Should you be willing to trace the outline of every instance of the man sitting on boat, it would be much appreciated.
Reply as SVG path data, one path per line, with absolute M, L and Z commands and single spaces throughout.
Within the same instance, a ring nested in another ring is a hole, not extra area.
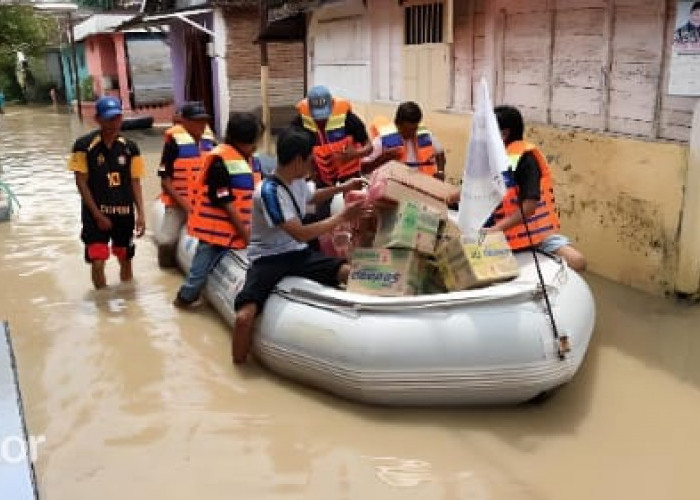
M 180 288 L 174 301 L 176 307 L 185 308 L 197 301 L 212 268 L 229 249 L 244 249 L 248 244 L 249 240 L 253 191 L 260 181 L 260 173 L 255 167 L 253 156 L 263 126 L 253 113 L 231 113 L 226 131 L 225 143 L 218 146 L 204 156 L 202 169 L 193 185 L 192 210 L 188 219 L 188 233 L 199 240 L 186 281 Z
M 393 160 L 399 161 L 428 175 L 444 180 L 445 165 L 446 161 L 443 148 L 433 135 L 422 123 L 423 114 L 418 104 L 411 101 L 400 103 L 397 109 L 393 123 L 385 117 L 378 116 L 373 120 L 370 132 L 373 148 L 371 154 L 362 159 L 362 170 L 367 173 L 372 171 L 386 163 Z
M 504 232 L 512 250 L 518 250 L 533 247 L 548 253 L 553 253 L 563 258 L 572 269 L 580 272 L 586 269 L 586 258 L 572 246 L 568 238 L 558 233 L 560 226 L 559 219 L 556 213 L 552 174 L 544 155 L 537 146 L 523 140 L 524 122 L 521 114 L 516 107 L 508 106 L 497 106 L 494 110 L 510 163 L 509 168 L 503 174 L 507 190 L 501 202 L 485 225 L 488 231 Z
M 348 203 L 341 212 L 315 223 L 302 224 L 308 203 L 314 204 L 331 199 L 334 195 L 362 188 L 363 180 L 358 178 L 347 180 L 340 185 L 320 188 L 312 192 L 305 180 L 313 167 L 312 145 L 306 133 L 299 128 L 290 128 L 279 136 L 277 143 L 278 166 L 273 176 L 266 178 L 256 190 L 253 199 L 252 227 L 248 255 L 250 263 L 246 276 L 245 284 L 235 299 L 236 316 L 232 354 L 234 363 L 245 363 L 250 348 L 255 317 L 261 312 L 267 299 L 279 281 L 288 276 L 298 276 L 314 280 L 331 287 L 346 282 L 351 268 L 344 259 L 326 256 L 308 247 L 307 242 L 329 232 L 343 222 L 354 222 L 363 211 L 362 202 Z
M 317 188 L 329 187 L 358 176 L 361 172 L 360 160 L 372 151 L 364 122 L 353 112 L 351 102 L 337 96 L 333 96 L 325 86 L 319 85 L 310 89 L 306 98 L 297 104 L 298 115 L 292 122 L 292 126 L 300 127 L 308 133 L 313 146 L 313 154 L 315 165 L 314 178 Z M 329 199 L 315 206 L 315 212 L 309 222 L 325 219 L 330 215 L 331 200 Z

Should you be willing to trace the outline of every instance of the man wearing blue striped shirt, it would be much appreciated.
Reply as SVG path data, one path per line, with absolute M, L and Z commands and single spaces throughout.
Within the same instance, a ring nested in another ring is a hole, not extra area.
M 307 204 L 315 204 L 332 198 L 335 194 L 361 189 L 364 181 L 358 178 L 349 180 L 338 186 L 326 187 L 312 192 L 306 181 L 313 166 L 312 145 L 304 131 L 291 127 L 280 135 L 277 142 L 278 166 L 274 175 L 265 179 L 257 189 L 253 198 L 252 226 L 248 254 L 250 262 L 245 284 L 235 300 L 236 318 L 232 354 L 234 363 L 245 363 L 250 348 L 255 317 L 260 313 L 267 299 L 279 281 L 286 276 L 298 276 L 314 280 L 329 286 L 336 286 L 347 281 L 350 268 L 344 259 L 329 257 L 309 248 L 307 242 L 333 230 L 339 224 L 356 220 L 362 212 L 361 202 L 346 205 L 343 211 L 319 222 L 303 225 Z

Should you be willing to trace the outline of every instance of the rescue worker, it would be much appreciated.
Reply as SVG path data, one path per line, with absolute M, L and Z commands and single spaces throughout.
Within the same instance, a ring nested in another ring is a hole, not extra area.
M 314 175 L 317 188 L 335 186 L 361 174 L 360 161 L 373 150 L 364 124 L 358 116 L 354 113 L 350 102 L 337 96 L 333 96 L 325 86 L 315 86 L 309 90 L 307 97 L 298 103 L 296 107 L 299 114 L 292 123 L 293 126 L 302 127 L 309 133 L 313 147 L 313 156 L 316 167 Z M 314 218 L 306 221 L 322 220 L 330 216 L 331 199 L 316 204 Z
M 192 201 L 192 186 L 197 175 L 201 169 L 205 153 L 213 149 L 216 141 L 213 133 L 208 124 L 210 117 L 201 101 L 183 103 L 175 118 L 175 124 L 165 132 L 165 142 L 158 171 L 161 182 L 161 199 L 166 208 L 161 226 L 155 233 L 158 250 L 158 262 L 161 267 L 173 267 L 175 263 L 175 253 L 179 232 L 191 209 Z
M 350 271 L 350 266 L 344 259 L 326 256 L 310 248 L 307 243 L 342 223 L 351 223 L 359 217 L 363 210 L 362 202 L 357 201 L 346 204 L 341 212 L 316 223 L 303 224 L 307 204 L 330 199 L 337 194 L 359 189 L 363 186 L 363 180 L 359 178 L 348 180 L 341 184 L 312 191 L 305 181 L 313 167 L 312 147 L 307 134 L 294 126 L 279 135 L 277 142 L 278 165 L 273 176 L 266 178 L 254 193 L 252 235 L 248 255 L 250 262 L 244 286 L 235 299 L 236 318 L 232 348 L 233 363 L 244 363 L 250 350 L 254 321 L 278 282 L 286 276 L 299 276 L 331 286 L 346 282 Z
M 370 132 L 372 139 L 373 152 L 362 160 L 362 169 L 365 173 L 370 172 L 388 162 L 394 160 L 399 161 L 428 175 L 444 180 L 445 158 L 444 149 L 431 133 L 421 123 L 423 117 L 422 112 L 417 103 L 408 101 L 400 104 L 396 111 L 393 124 L 385 117 L 378 117 L 373 121 Z
M 222 255 L 230 249 L 242 249 L 247 247 L 250 239 L 250 222 L 254 187 L 262 180 L 259 168 L 254 167 L 253 156 L 262 128 L 259 120 L 253 113 L 232 113 L 226 129 L 225 143 L 216 147 L 204 157 L 203 166 L 194 185 L 194 200 L 187 224 L 189 234 L 199 240 L 189 272 L 174 301 L 176 307 L 186 308 L 198 299 L 210 271 Z
M 586 269 L 586 258 L 572 246 L 568 238 L 558 233 L 560 223 L 556 210 L 552 174 L 544 155 L 537 146 L 523 140 L 524 126 L 522 115 L 514 106 L 498 106 L 494 110 L 510 162 L 510 166 L 503 174 L 507 190 L 501 202 L 487 223 L 487 231 L 503 231 L 511 248 L 517 250 L 529 248 L 533 246 L 542 251 L 555 254 L 563 258 L 572 269 L 580 272 Z M 527 229 L 523 221 L 523 214 L 527 224 Z
M 105 265 L 109 255 L 110 240 L 112 254 L 116 256 L 120 265 L 120 278 L 122 282 L 131 281 L 133 274 L 131 261 L 135 251 L 133 236 L 141 237 L 145 231 L 145 217 L 143 206 L 141 180 L 145 170 L 145 165 L 137 145 L 119 134 L 122 121 L 122 107 L 119 99 L 107 96 L 97 99 L 95 120 L 99 125 L 99 129 L 77 139 L 73 146 L 68 166 L 75 174 L 76 184 L 82 200 L 81 216 L 82 222 L 81 239 L 85 245 L 85 261 L 91 264 L 92 281 L 96 290 L 106 286 Z

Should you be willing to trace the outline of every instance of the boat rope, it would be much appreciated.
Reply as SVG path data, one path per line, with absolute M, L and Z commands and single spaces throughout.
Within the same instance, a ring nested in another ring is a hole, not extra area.
M 21 204 L 20 204 L 18 199 L 14 193 L 9 186 L 4 182 L 0 179 L 0 190 L 4 191 L 8 198 L 8 206 L 10 216 L 13 212 L 13 206 L 15 205 L 19 208 L 21 208 Z
M 571 351 L 571 348 L 568 336 L 559 332 L 553 312 L 548 292 L 546 287 L 541 269 L 537 251 L 533 242 L 531 233 L 528 226 L 527 219 L 524 212 L 522 200 L 518 199 L 518 204 L 522 221 L 527 235 L 531 252 L 534 260 L 542 295 L 544 299 L 554 338 L 558 356 L 561 360 L 565 360 L 567 354 Z
M 277 288 L 272 292 L 291 301 L 329 310 L 354 317 L 361 312 L 378 312 L 393 313 L 399 311 L 426 311 L 437 312 L 441 309 L 487 303 L 506 299 L 515 300 L 531 301 L 533 297 L 541 295 L 541 288 L 539 282 L 518 282 L 520 286 L 507 296 L 499 295 L 470 296 L 456 297 L 452 294 L 428 295 L 422 300 L 410 302 L 401 301 L 360 302 L 350 299 L 327 295 L 320 291 L 310 290 L 298 287 L 292 287 L 288 290 Z M 390 300 L 396 297 L 385 297 Z M 547 287 L 554 290 L 552 286 Z

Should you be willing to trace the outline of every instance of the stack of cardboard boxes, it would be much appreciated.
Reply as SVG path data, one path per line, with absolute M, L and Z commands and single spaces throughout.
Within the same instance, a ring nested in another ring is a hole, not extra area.
M 517 275 L 517 264 L 501 233 L 489 234 L 484 242 L 466 242 L 455 224 L 448 221 L 446 201 L 456 194 L 458 188 L 415 171 L 398 162 L 391 162 L 376 172 L 371 181 L 369 196 L 376 208 L 378 224 L 371 248 L 354 248 L 351 258 L 352 268 L 347 288 L 351 292 L 382 296 L 402 296 L 445 292 L 470 288 Z

